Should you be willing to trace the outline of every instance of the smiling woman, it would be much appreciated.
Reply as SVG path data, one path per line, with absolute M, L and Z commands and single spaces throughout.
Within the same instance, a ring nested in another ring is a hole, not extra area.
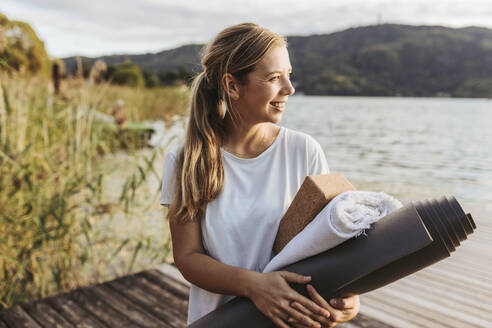
M 318 142 L 307 134 L 276 126 L 281 119 L 289 96 L 295 93 L 289 78 L 292 70 L 285 38 L 251 22 L 225 28 L 206 48 L 202 59 L 203 71 L 193 81 L 189 121 L 185 142 L 167 154 L 164 171 L 161 204 L 169 207 L 168 217 L 172 236 L 174 260 L 179 270 L 191 284 L 188 317 L 188 324 L 195 321 L 235 296 L 246 296 L 278 327 L 289 327 L 288 322 L 295 327 L 330 327 L 353 318 L 359 311 L 359 300 L 357 296 L 344 299 L 339 303 L 329 303 L 309 286 L 310 299 L 303 296 L 290 287 L 289 283 L 307 284 L 311 279 L 288 271 L 277 271 L 263 274 L 262 270 L 272 257 L 272 248 L 281 218 L 307 175 L 325 174 L 329 171 L 325 156 Z
M 228 128 L 222 148 L 230 152 L 245 157 L 254 157 L 258 155 L 271 145 L 277 136 L 280 128 L 267 123 L 279 123 L 289 95 L 295 93 L 290 80 L 290 74 L 292 70 L 286 45 L 281 43 L 267 52 L 252 72 L 248 74 L 246 83 L 241 83 L 230 73 L 225 74 L 222 79 L 222 83 L 227 91 L 231 107 L 240 119 L 240 124 L 228 124 Z M 255 136 L 261 136 L 260 141 L 255 140 Z

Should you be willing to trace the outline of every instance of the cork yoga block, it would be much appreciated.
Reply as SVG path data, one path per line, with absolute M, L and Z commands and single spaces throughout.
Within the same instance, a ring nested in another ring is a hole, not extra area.
M 332 198 L 343 192 L 352 190 L 356 190 L 352 184 L 340 173 L 334 173 L 332 174 L 307 176 L 294 198 L 294 199 L 281 220 L 275 241 L 273 249 L 275 253 L 279 253 L 288 242 L 308 225 Z

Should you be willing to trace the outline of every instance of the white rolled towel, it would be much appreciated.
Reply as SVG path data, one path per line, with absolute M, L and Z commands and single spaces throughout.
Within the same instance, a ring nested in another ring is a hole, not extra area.
M 274 271 L 305 258 L 315 255 L 334 247 L 351 238 L 359 235 L 363 233 L 365 229 L 369 229 L 371 224 L 395 210 L 402 207 L 402 203 L 391 196 L 382 192 L 360 191 L 348 191 L 340 194 L 331 200 L 303 230 L 298 234 L 275 256 L 270 261 L 263 270 L 264 273 Z

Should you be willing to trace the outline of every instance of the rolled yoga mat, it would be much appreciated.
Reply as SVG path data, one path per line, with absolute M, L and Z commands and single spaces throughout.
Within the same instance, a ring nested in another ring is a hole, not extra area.
M 375 222 L 366 233 L 348 240 L 337 246 L 319 254 L 302 260 L 280 269 L 306 275 L 312 276 L 311 282 L 322 296 L 326 299 L 364 293 L 386 285 L 450 256 L 450 254 L 476 227 L 471 214 L 465 214 L 455 197 L 408 204 Z M 236 297 L 188 326 L 193 328 L 244 327 L 270 328 L 275 326 L 248 298 Z M 291 287 L 301 294 L 309 298 L 305 285 L 291 284 Z

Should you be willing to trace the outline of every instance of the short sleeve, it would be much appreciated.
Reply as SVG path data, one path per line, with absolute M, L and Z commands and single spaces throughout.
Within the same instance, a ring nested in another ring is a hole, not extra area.
M 309 170 L 309 175 L 316 175 L 327 174 L 329 173 L 329 169 L 327 161 L 323 150 L 320 144 L 313 138 L 312 139 L 312 140 L 314 147 L 313 153 L 311 157 L 310 169 Z
M 161 198 L 160 205 L 167 205 L 171 204 L 173 196 L 175 185 L 174 180 L 175 182 L 175 175 L 174 173 L 176 161 L 175 155 L 171 151 L 166 154 L 164 165 L 164 170 L 163 174 L 162 183 Z

